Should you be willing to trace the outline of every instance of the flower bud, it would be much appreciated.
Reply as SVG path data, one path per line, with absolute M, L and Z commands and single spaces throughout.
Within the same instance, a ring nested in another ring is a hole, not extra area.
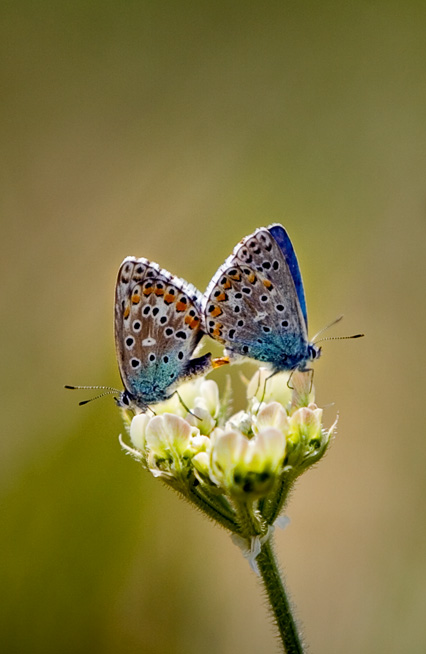
M 329 438 L 334 426 L 327 432 L 322 430 L 322 409 L 320 409 L 314 404 L 310 404 L 309 407 L 301 407 L 295 411 L 289 420 L 289 433 L 287 439 L 288 451 L 287 464 L 296 467 L 301 466 L 304 468 L 314 462 L 324 452 L 329 440 Z
M 281 404 L 275 401 L 268 404 L 263 404 L 257 414 L 253 416 L 253 429 L 256 434 L 264 428 L 273 427 L 285 434 L 289 428 L 289 420 L 286 412 Z
M 265 428 L 251 439 L 236 430 L 215 434 L 211 451 L 211 477 L 213 481 L 234 496 L 245 496 L 260 497 L 265 495 L 270 491 L 282 469 L 285 453 L 285 438 L 283 433 L 275 428 Z

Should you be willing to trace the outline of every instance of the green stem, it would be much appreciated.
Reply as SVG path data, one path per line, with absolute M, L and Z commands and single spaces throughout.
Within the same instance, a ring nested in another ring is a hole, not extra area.
M 196 487 L 192 484 L 189 487 L 184 485 L 184 488 L 179 489 L 189 501 L 193 503 L 211 518 L 233 533 L 240 534 L 240 529 L 238 525 L 235 521 L 234 516 L 225 510 L 224 506 L 214 500 L 214 498 L 201 491 L 198 486 Z
M 248 502 L 244 501 L 242 502 L 236 502 L 235 509 L 236 507 L 236 516 L 240 529 L 241 535 L 249 541 L 253 537 L 264 535 L 267 531 L 267 527 L 264 523 L 260 514 L 254 508 L 253 502 Z
M 281 577 L 271 544 L 269 538 L 262 546 L 261 551 L 257 558 L 259 569 L 273 615 L 280 634 L 285 654 L 303 654 L 303 649 L 294 618 L 293 618 L 291 606 Z
M 285 506 L 291 488 L 295 479 L 294 475 L 287 474 L 279 481 L 279 486 L 274 493 L 272 498 L 262 502 L 259 506 L 261 513 L 267 524 L 272 525 L 280 514 Z

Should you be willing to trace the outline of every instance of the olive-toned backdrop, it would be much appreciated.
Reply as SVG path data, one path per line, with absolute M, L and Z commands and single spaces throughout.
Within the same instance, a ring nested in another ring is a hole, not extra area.
M 292 237 L 304 276 L 312 334 L 343 312 L 346 318 L 330 335 L 365 331 L 365 340 L 324 343 L 322 359 L 316 364 L 315 384 L 327 425 L 340 413 L 338 435 L 324 462 L 301 479 L 289 505 L 290 527 L 276 534 L 277 548 L 306 638 L 315 654 L 423 653 L 426 649 L 425 398 L 426 82 L 426 4 L 414 1 L 302 2 L 42 1 L 3 2 L 0 9 L 1 95 L 1 388 L 2 422 L 0 453 L 2 513 L 0 532 L 1 639 L 3 651 L 36 654 L 87 652 L 127 654 L 277 652 L 258 581 L 228 536 L 204 520 L 121 452 L 117 438 L 123 427 L 111 397 L 79 409 L 76 401 L 88 396 L 64 391 L 63 384 L 120 384 L 114 353 L 112 311 L 115 276 L 121 260 L 128 255 L 146 256 L 203 289 L 238 240 L 261 225 L 282 221 Z M 242 386 L 235 368 L 235 408 L 243 407 Z

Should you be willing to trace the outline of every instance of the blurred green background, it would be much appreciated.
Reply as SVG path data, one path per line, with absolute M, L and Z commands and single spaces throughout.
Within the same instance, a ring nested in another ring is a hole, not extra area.
M 273 221 L 283 222 L 292 237 L 303 272 L 312 334 L 342 312 L 346 319 L 332 334 L 365 331 L 365 340 L 325 344 L 315 375 L 317 397 L 329 425 L 339 411 L 339 435 L 325 460 L 300 481 L 288 508 L 291 526 L 276 535 L 277 549 L 307 642 L 315 654 L 426 652 L 425 422 L 418 407 L 426 391 L 424 362 L 426 202 L 426 5 L 422 2 L 172 2 L 93 2 L 2 2 L 0 12 L 1 85 L 1 379 L 2 426 L 1 453 L 1 643 L 4 652 L 192 653 L 275 652 L 277 648 L 258 581 L 228 536 L 198 515 L 121 452 L 117 438 L 123 427 L 111 397 L 79 409 L 77 401 L 88 396 L 64 392 L 63 384 L 120 384 L 113 351 L 112 310 L 115 275 L 125 255 L 146 256 L 202 288 L 242 236 Z

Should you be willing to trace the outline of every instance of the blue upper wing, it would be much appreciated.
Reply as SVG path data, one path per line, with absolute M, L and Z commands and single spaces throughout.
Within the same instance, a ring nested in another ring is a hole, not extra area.
M 285 258 L 293 279 L 300 306 L 305 321 L 306 329 L 308 328 L 307 311 L 303 284 L 299 266 L 295 252 L 290 239 L 285 229 L 280 224 L 275 224 L 267 228 L 268 230 L 278 244 Z

